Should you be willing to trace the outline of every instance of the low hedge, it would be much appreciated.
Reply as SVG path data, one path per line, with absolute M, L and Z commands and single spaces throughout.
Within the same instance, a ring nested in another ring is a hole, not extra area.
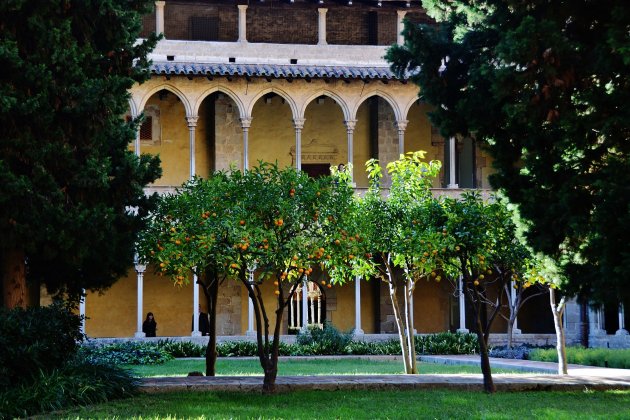
M 577 347 L 566 347 L 567 363 L 583 365 L 615 368 L 630 369 L 630 349 L 587 348 Z M 557 362 L 557 351 L 555 349 L 534 349 L 529 352 L 529 359 L 532 360 L 550 362 Z
M 206 346 L 185 341 L 177 342 L 167 339 L 156 342 L 129 342 L 99 346 L 84 346 L 80 353 L 90 361 L 114 364 L 160 364 L 175 357 L 205 357 Z M 297 337 L 296 344 L 280 343 L 279 352 L 281 356 L 342 355 L 401 355 L 401 349 L 399 341 L 395 339 L 376 342 L 353 341 L 351 334 L 338 332 L 332 327 L 327 327 L 322 331 L 313 331 Z M 447 333 L 441 333 L 416 336 L 416 354 L 473 354 L 477 352 L 477 338 L 475 334 Z M 252 341 L 231 341 L 217 344 L 217 354 L 221 357 L 230 357 L 257 356 L 257 344 Z

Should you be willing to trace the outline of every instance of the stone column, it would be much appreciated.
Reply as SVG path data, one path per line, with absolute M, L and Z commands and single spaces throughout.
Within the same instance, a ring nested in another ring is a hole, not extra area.
M 327 45 L 326 36 L 326 18 L 327 8 L 318 8 L 318 45 Z
M 195 176 L 196 172 L 195 146 L 195 132 L 198 119 L 198 116 L 187 116 L 186 119 L 189 131 L 189 141 L 190 157 L 189 155 L 190 163 L 190 180 Z
M 247 5 L 238 5 L 239 12 L 238 27 L 238 34 L 239 32 L 238 42 L 247 43 L 246 34 L 246 11 L 248 7 Z
M 513 280 L 511 283 L 511 293 L 512 307 L 516 301 L 517 296 L 516 295 L 516 290 L 514 287 L 516 283 Z M 516 318 L 513 325 L 512 333 L 515 334 L 521 334 L 521 330 L 519 329 L 518 328 L 518 322 Z
M 303 282 L 302 289 L 302 330 L 306 330 L 308 325 L 308 280 L 305 278 Z
M 85 289 L 82 289 L 82 293 L 79 305 L 79 314 L 81 318 L 81 327 L 80 329 L 81 333 L 85 335 L 86 330 L 85 328 L 86 318 L 85 320 L 86 312 L 86 293 Z
M 399 45 L 403 45 L 404 41 L 404 36 L 403 38 L 402 32 L 404 28 L 403 20 L 407 12 L 408 11 L 404 11 L 401 10 L 397 11 L 397 44 Z
M 619 320 L 619 328 L 616 332 L 615 334 L 618 335 L 629 335 L 629 333 L 625 328 L 625 316 L 624 307 L 623 303 L 619 303 L 619 310 L 618 314 Z
M 456 179 L 456 170 L 457 172 L 456 165 L 456 137 L 450 137 L 448 141 L 449 159 L 449 181 L 447 185 L 447 188 L 455 189 L 459 188 Z
M 249 154 L 248 143 L 248 134 L 250 126 L 251 126 L 252 118 L 241 118 L 241 125 L 243 132 L 243 169 L 244 171 L 248 169 L 249 161 L 248 152 Z
M 156 28 L 156 33 L 159 34 L 161 33 L 164 34 L 164 11 L 165 1 L 155 1 L 155 6 Z
M 600 308 L 594 309 L 589 306 L 589 320 L 590 318 L 589 327 L 589 331 L 591 335 L 606 335 L 606 332 L 604 328 L 603 317 L 603 312 Z
M 404 153 L 404 136 L 407 125 L 408 124 L 408 120 L 398 120 L 397 122 L 396 120 L 396 125 L 398 133 L 398 147 L 399 155 Z
M 137 330 L 135 334 L 135 338 L 143 338 L 147 335 L 142 331 L 143 317 L 143 277 L 146 270 L 146 265 L 136 263 L 135 268 L 137 275 Z
M 465 296 L 463 288 L 464 286 L 462 277 L 460 276 L 458 283 L 459 297 L 459 322 L 460 328 L 457 329 L 457 332 L 463 333 L 467 333 L 470 331 L 466 327 L 466 323 L 465 300 Z
M 248 295 L 248 328 L 246 332 L 246 336 L 255 336 L 256 332 L 254 328 L 254 306 L 251 298 Z M 254 275 L 253 271 L 250 271 L 249 276 L 249 281 L 252 285 L 254 281 Z
M 201 336 L 201 333 L 199 329 L 199 291 L 198 278 L 197 274 L 193 274 L 193 330 L 190 336 L 197 337 Z
M 304 126 L 305 118 L 298 118 L 293 120 L 294 122 L 296 142 L 296 160 L 295 162 L 297 170 L 301 170 L 301 138 L 302 130 Z
M 343 122 L 346 126 L 347 132 L 347 136 L 348 162 L 353 165 L 353 134 L 357 121 L 358 120 L 347 120 Z M 350 174 L 351 179 L 352 181 L 353 177 L 354 168 Z
M 361 327 L 361 289 L 360 276 L 356 276 L 355 279 L 355 326 L 354 335 L 363 335 L 364 331 Z

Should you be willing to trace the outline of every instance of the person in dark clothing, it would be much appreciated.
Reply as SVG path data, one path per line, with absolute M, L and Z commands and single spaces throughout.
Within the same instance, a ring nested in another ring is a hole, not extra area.
M 154 318 L 154 316 L 152 312 L 148 312 L 145 320 L 143 323 L 142 330 L 145 334 L 146 337 L 156 337 L 156 334 L 157 324 Z
M 208 336 L 210 332 L 209 317 L 209 315 L 201 310 L 201 307 L 199 307 L 199 330 L 202 336 Z M 191 325 L 191 331 L 194 331 L 194 314 L 193 316 L 193 321 Z

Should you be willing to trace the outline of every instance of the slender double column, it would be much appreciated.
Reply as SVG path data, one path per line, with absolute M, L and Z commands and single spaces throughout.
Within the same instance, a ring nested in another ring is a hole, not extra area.
M 302 130 L 304 126 L 305 120 L 304 118 L 297 118 L 293 120 L 295 129 L 296 147 L 295 149 L 296 151 L 295 165 L 297 170 L 301 170 L 301 158 L 302 154 L 301 149 L 301 143 Z
M 517 284 L 513 281 L 512 280 L 511 295 L 512 306 L 513 306 L 515 311 L 519 310 L 514 306 L 516 301 L 517 296 L 516 295 L 516 290 L 514 286 Z M 521 334 L 521 330 L 518 327 L 518 320 L 519 319 L 515 318 L 512 331 L 513 334 Z
M 195 136 L 196 128 L 198 120 L 198 116 L 186 116 L 187 125 L 189 130 L 189 150 L 190 154 L 189 158 L 190 162 L 190 180 L 194 177 L 196 173 L 195 145 Z
M 465 297 L 463 281 L 462 277 L 460 276 L 458 281 L 458 285 L 459 311 L 459 323 L 460 327 L 457 330 L 457 332 L 466 333 L 470 332 L 466 327 L 466 316 Z
M 79 314 L 81 318 L 81 325 L 80 330 L 83 335 L 87 334 L 86 333 L 86 324 L 85 326 L 86 320 L 86 293 L 85 289 L 82 289 L 81 300 L 80 298 L 79 307 Z
M 404 28 L 403 20 L 407 12 L 407 11 L 398 10 L 397 13 L 397 44 L 399 45 L 403 45 L 404 43 L 404 37 L 402 34 L 402 32 Z
M 302 290 L 302 330 L 306 330 L 308 326 L 308 280 L 306 277 L 303 281 Z
M 624 306 L 622 302 L 621 304 L 620 302 L 618 311 L 619 327 L 615 334 L 618 335 L 629 335 L 629 332 L 626 330 L 625 325 L 625 315 Z
M 449 180 L 447 186 L 447 188 L 451 189 L 455 189 L 459 188 L 457 181 L 456 173 L 457 169 L 456 162 L 456 138 L 451 136 L 448 140 L 449 165 Z
M 347 158 L 349 163 L 353 165 L 353 146 L 354 142 L 353 137 L 354 130 L 356 126 L 357 120 L 345 120 L 344 123 L 346 125 L 347 133 L 347 144 L 348 156 Z M 350 174 L 351 179 L 352 181 L 353 177 L 354 168 Z
M 252 299 L 248 295 L 248 327 L 246 332 L 246 336 L 255 336 L 256 332 L 254 328 L 254 307 Z M 249 280 L 250 284 L 254 284 L 254 272 L 250 270 L 249 275 Z
M 364 335 L 364 330 L 362 329 L 361 314 L 361 282 L 360 284 L 361 277 L 356 275 L 355 280 L 355 326 L 354 335 Z
M 247 5 L 238 5 L 238 32 L 239 36 L 238 38 L 238 42 L 247 43 L 246 32 L 246 24 L 247 20 L 246 15 L 246 11 L 248 7 Z
M 191 334 L 194 337 L 198 337 L 202 335 L 199 329 L 199 314 L 200 316 L 199 307 L 199 292 L 198 277 L 195 272 L 197 267 L 193 267 L 193 278 L 193 330 Z
M 396 124 L 398 135 L 398 151 L 399 155 L 404 154 L 404 141 L 405 131 L 407 127 L 408 121 L 409 120 L 398 120 L 397 119 Z
M 146 336 L 142 329 L 143 321 L 143 277 L 146 270 L 146 265 L 137 263 L 135 265 L 135 270 L 137 274 L 137 330 L 135 334 L 135 338 L 143 338 Z
M 251 117 L 244 117 L 240 119 L 243 132 L 243 171 L 248 170 L 249 164 L 249 153 L 248 138 L 249 128 L 251 127 L 252 119 Z
M 590 334 L 595 335 L 606 335 L 606 331 L 604 328 L 604 321 L 603 312 L 601 308 L 595 308 L 589 307 L 590 329 Z

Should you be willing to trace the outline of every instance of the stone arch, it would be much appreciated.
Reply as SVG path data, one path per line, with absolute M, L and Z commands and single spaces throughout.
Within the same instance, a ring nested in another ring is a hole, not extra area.
M 411 107 L 420 99 L 416 96 L 408 102 L 405 106 L 401 115 L 402 115 L 402 119 L 408 119 L 407 117 Z
M 270 87 L 260 91 L 257 95 L 253 97 L 247 107 L 247 115 L 250 116 L 252 115 L 255 104 L 268 93 L 274 93 L 281 97 L 286 101 L 290 108 L 293 116 L 293 119 L 300 118 L 298 111 L 297 105 L 293 98 L 287 93 L 283 90 L 276 87 Z
M 181 101 L 184 107 L 187 116 L 191 116 L 196 115 L 193 111 L 193 109 L 186 95 L 182 92 L 176 87 L 170 84 L 163 84 L 153 88 L 146 92 L 142 98 L 138 107 L 139 110 L 143 110 L 146 104 L 151 97 L 156 93 L 162 90 L 166 90 L 176 95 Z
M 321 96 L 327 96 L 335 100 L 342 110 L 345 120 L 352 120 L 351 115 L 349 107 L 346 102 L 342 97 L 335 93 L 329 90 L 319 90 L 305 100 L 300 110 L 299 118 L 304 118 L 305 113 L 307 108 L 311 102 L 315 100 Z
M 375 96 L 379 97 L 387 102 L 390 106 L 394 114 L 396 121 L 404 120 L 403 115 L 406 116 L 408 109 L 402 115 L 399 105 L 393 97 L 389 94 L 383 91 L 379 90 L 374 91 L 369 93 L 365 96 L 362 96 L 356 104 L 352 112 L 352 119 L 356 119 L 357 112 L 362 104 L 368 99 Z
M 132 118 L 136 118 L 139 114 L 138 109 L 134 100 L 130 97 L 128 100 L 129 111 L 131 115 Z
M 205 99 L 212 94 L 216 92 L 224 93 L 226 95 L 236 104 L 239 111 L 240 118 L 248 118 L 252 113 L 248 113 L 240 97 L 233 91 L 225 87 L 219 85 L 212 87 L 201 93 L 201 94 L 197 99 L 193 107 L 194 115 L 198 115 L 199 108 Z

